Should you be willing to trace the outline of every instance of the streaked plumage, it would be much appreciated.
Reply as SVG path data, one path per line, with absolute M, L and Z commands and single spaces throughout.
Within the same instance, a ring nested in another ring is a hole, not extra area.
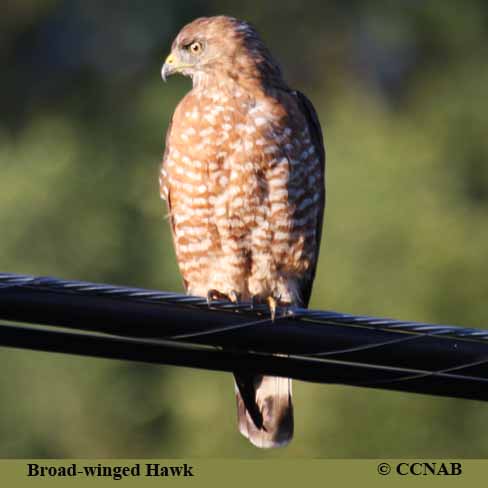
M 167 202 L 178 262 L 188 294 L 204 296 L 215 291 L 232 299 L 266 301 L 303 306 L 308 305 L 319 252 L 325 195 L 324 185 L 325 157 L 320 126 L 313 107 L 305 96 L 288 88 L 277 65 L 253 28 L 247 23 L 223 16 L 198 19 L 184 27 L 173 44 L 171 55 L 163 68 L 163 77 L 175 71 L 192 76 L 193 88 L 176 107 L 167 136 L 161 176 L 161 195 Z M 246 376 L 246 372 L 239 372 L 236 377 L 240 431 L 256 445 L 264 448 L 287 444 L 292 437 L 293 427 L 290 379 Z

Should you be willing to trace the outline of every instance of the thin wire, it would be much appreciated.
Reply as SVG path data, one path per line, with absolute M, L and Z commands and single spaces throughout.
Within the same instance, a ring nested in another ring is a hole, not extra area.
M 334 356 L 349 353 L 358 352 L 383 347 L 387 345 L 402 343 L 409 341 L 414 341 L 423 338 L 445 334 L 445 329 L 424 333 L 419 333 L 405 337 L 385 341 L 372 344 L 361 345 L 337 350 L 308 354 L 308 357 L 315 357 Z M 381 384 L 389 384 L 413 380 L 431 376 L 435 376 L 466 368 L 488 363 L 488 356 L 483 359 L 435 371 L 427 371 L 415 374 L 392 379 L 378 380 L 356 383 L 356 385 L 366 386 L 373 386 Z M 481 380 L 481 377 L 465 377 L 469 379 L 477 378 Z
M 226 332 L 239 329 L 247 328 L 256 325 L 267 323 L 270 325 L 274 325 L 274 323 L 288 317 L 284 316 L 279 316 L 274 319 L 274 321 L 268 318 L 226 326 L 209 329 L 202 331 L 181 334 L 170 336 L 165 336 L 165 339 L 172 340 L 177 340 L 193 338 L 217 334 L 217 333 Z
M 349 353 L 357 352 L 361 352 L 367 350 L 378 348 L 390 345 L 413 341 L 418 340 L 422 338 L 441 335 L 443 334 L 443 331 L 434 331 L 429 333 L 418 333 L 404 337 L 388 340 L 371 344 L 366 344 L 342 349 L 315 353 L 310 353 L 309 356 L 314 357 L 318 357 L 331 356 Z
M 408 368 L 396 366 L 389 366 L 341 360 L 337 360 L 320 358 L 314 358 L 306 356 L 296 355 L 289 355 L 288 357 L 305 361 L 314 362 L 322 362 L 327 364 L 346 365 L 357 367 L 365 367 L 385 372 L 405 372 L 414 373 L 423 376 L 430 376 L 464 380 L 477 381 L 488 383 L 488 378 L 484 377 L 463 375 L 454 375 L 440 371 L 429 371 L 412 368 Z M 377 383 L 373 382 L 358 382 L 354 381 L 354 385 L 361 386 L 371 386 Z M 383 380 L 386 382 L 396 381 L 396 379 L 391 380 Z
M 405 376 L 397 378 L 385 380 L 379 380 L 364 382 L 361 386 L 376 386 L 382 384 L 391 384 L 393 383 L 410 381 L 420 379 L 427 377 L 432 377 L 443 375 L 455 371 L 465 369 L 470 367 L 477 366 L 488 363 L 488 357 L 483 358 L 483 359 L 451 367 L 433 371 L 428 371 L 421 373 L 410 375 Z M 488 382 L 488 379 L 481 377 L 473 377 L 462 375 L 458 375 L 462 378 L 468 379 L 487 380 Z
M 427 333 L 417 333 L 416 335 L 370 344 L 363 345 L 331 351 L 310 354 L 309 357 L 316 357 L 333 356 L 347 353 L 358 352 L 371 349 L 379 348 L 384 346 L 412 341 L 431 336 L 442 335 L 445 330 L 440 330 Z M 414 380 L 437 375 L 488 363 L 488 356 L 476 361 L 434 371 L 428 371 L 416 374 L 390 379 L 378 380 L 356 383 L 357 386 L 375 386 L 381 384 L 390 384 Z M 471 377 L 466 377 L 466 379 L 471 379 Z

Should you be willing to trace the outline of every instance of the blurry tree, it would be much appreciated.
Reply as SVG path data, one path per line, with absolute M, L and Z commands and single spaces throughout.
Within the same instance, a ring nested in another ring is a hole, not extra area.
M 227 13 L 253 22 L 283 66 L 291 85 L 308 93 L 320 111 L 328 152 L 328 204 L 322 253 L 312 303 L 314 307 L 485 327 L 488 232 L 488 94 L 488 4 L 484 1 L 323 1 L 269 3 L 214 0 L 120 2 L 5 0 L 0 18 L 0 270 L 116 283 L 181 291 L 164 206 L 159 202 L 157 178 L 167 122 L 178 100 L 190 87 L 188 80 L 174 79 L 164 86 L 159 77 L 160 66 L 180 26 L 198 16 Z M 0 350 L 0 457 L 108 456 L 181 456 L 482 457 L 488 455 L 488 408 L 481 403 L 354 388 L 296 383 L 297 435 L 288 449 L 270 453 L 255 450 L 239 437 L 236 428 L 231 376 L 217 373 L 4 349 Z

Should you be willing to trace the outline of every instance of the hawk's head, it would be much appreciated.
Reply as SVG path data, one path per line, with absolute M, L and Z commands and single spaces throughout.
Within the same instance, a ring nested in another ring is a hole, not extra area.
M 184 27 L 173 42 L 171 52 L 163 65 L 161 73 L 164 81 L 171 74 L 180 73 L 193 79 L 194 85 L 204 80 L 212 79 L 221 80 L 226 77 L 236 80 L 246 78 L 257 78 L 270 81 L 281 81 L 281 71 L 255 30 L 249 23 L 225 16 L 199 18 Z

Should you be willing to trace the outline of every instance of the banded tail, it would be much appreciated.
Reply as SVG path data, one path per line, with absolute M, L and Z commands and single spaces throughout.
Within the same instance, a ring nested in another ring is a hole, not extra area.
M 293 436 L 293 419 L 292 388 L 291 379 L 271 376 L 252 376 L 235 373 L 238 423 L 239 430 L 244 437 L 248 438 L 251 443 L 260 448 L 272 448 L 285 446 L 290 442 Z

